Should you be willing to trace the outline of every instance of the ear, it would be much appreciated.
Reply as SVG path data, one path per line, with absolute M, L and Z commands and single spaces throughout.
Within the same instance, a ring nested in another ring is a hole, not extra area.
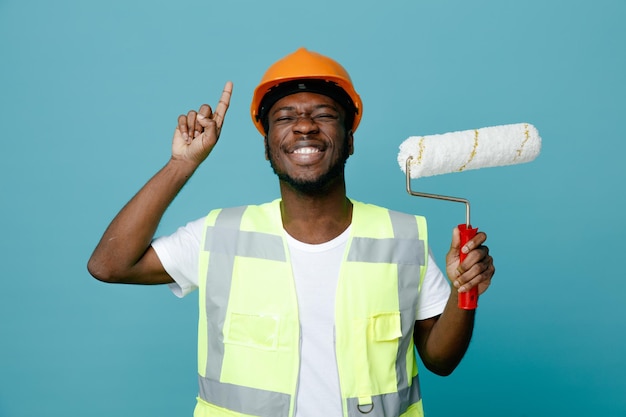
M 347 141 L 349 149 L 349 155 L 352 155 L 354 152 L 354 139 L 352 130 L 349 130 L 347 133 Z
M 265 137 L 264 135 L 264 140 L 265 158 L 267 160 L 269 160 L 269 154 L 268 139 L 267 134 Z

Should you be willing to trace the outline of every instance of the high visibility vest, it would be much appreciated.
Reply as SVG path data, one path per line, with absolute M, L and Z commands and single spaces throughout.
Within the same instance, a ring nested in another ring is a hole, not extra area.
M 237 416 L 292 417 L 295 411 L 300 355 L 300 331 L 297 300 L 289 253 L 281 219 L 280 200 L 262 205 L 214 210 L 207 217 L 199 264 L 199 333 L 198 352 L 199 394 L 194 417 Z M 350 234 L 340 270 L 336 294 L 335 317 L 335 346 L 344 417 L 355 417 L 366 413 L 373 417 L 423 415 L 413 337 L 418 291 L 425 273 L 427 256 L 426 223 L 424 218 L 353 201 L 353 214 Z

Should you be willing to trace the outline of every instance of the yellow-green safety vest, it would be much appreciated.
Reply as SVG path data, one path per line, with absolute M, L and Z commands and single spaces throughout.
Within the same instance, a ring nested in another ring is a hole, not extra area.
M 262 205 L 213 210 L 207 215 L 199 262 L 199 308 L 198 354 L 199 393 L 194 417 L 230 417 L 235 416 L 294 417 L 300 357 L 300 331 L 296 290 L 280 213 L 280 199 Z M 350 234 L 341 266 L 336 293 L 335 316 L 335 346 L 344 417 L 355 417 L 367 413 L 369 417 L 404 416 L 423 416 L 413 338 L 418 292 L 425 273 L 428 248 L 426 222 L 423 217 L 401 213 L 376 206 L 353 201 L 353 214 Z

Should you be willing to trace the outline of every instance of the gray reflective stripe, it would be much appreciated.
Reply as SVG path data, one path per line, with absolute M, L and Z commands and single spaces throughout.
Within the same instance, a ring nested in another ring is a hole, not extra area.
M 224 355 L 223 332 L 231 286 L 235 260 L 236 256 L 265 259 L 286 262 L 286 256 L 281 236 L 255 232 L 240 231 L 241 221 L 247 206 L 224 209 L 218 214 L 214 226 L 207 226 L 205 237 L 204 250 L 210 252 L 210 259 L 206 277 L 206 287 L 207 347 L 206 377 L 199 376 L 200 398 L 215 405 L 241 413 L 259 416 L 288 416 L 291 397 L 286 394 L 223 383 L 219 382 Z
M 401 314 L 401 325 L 403 337 L 399 340 L 398 354 L 396 362 L 396 372 L 399 390 L 409 389 L 409 384 L 407 372 L 406 353 L 410 349 L 411 339 L 414 331 L 418 289 L 421 283 L 421 267 L 425 265 L 425 241 L 419 238 L 419 230 L 416 217 L 402 213 L 389 211 L 395 238 L 406 239 L 417 242 L 417 248 L 410 254 L 418 260 L 416 264 L 407 262 L 398 264 L 398 286 L 399 302 Z M 417 377 L 412 382 L 412 386 L 416 390 L 419 397 L 419 381 Z
M 233 263 L 238 231 L 246 206 L 221 210 L 216 219 L 216 226 L 220 227 L 224 233 L 221 240 L 223 249 L 211 255 L 206 278 L 206 300 L 205 304 L 207 321 L 207 335 L 219 335 L 219 337 L 208 336 L 207 345 L 208 357 L 205 375 L 209 378 L 219 381 L 224 353 L 222 329 L 225 321 L 227 304 L 229 297 L 232 278 Z M 205 236 L 205 249 L 211 248 L 217 244 L 213 236 Z
M 396 362 L 397 385 L 399 390 L 407 389 L 409 385 L 407 372 L 406 353 L 409 349 L 415 323 L 415 307 L 417 303 L 417 290 L 420 284 L 421 274 L 420 267 L 425 265 L 425 243 L 420 238 L 416 216 L 389 210 L 394 238 L 379 239 L 354 237 L 347 260 L 355 262 L 386 263 L 396 264 L 398 272 L 398 290 L 402 337 L 399 341 Z
M 205 242 L 205 250 L 213 253 L 223 253 L 234 259 L 235 256 L 263 259 L 285 262 L 286 260 L 282 237 L 277 235 L 272 235 L 264 233 L 244 231 L 235 231 L 216 226 L 209 226 L 207 229 L 207 238 Z M 219 235 L 219 242 L 215 242 L 215 235 Z
M 286 394 L 261 390 L 253 388 L 221 383 L 207 378 L 199 377 L 199 393 L 201 398 L 208 402 L 217 406 L 231 410 L 238 413 L 262 417 L 286 417 L 289 415 L 290 403 L 290 396 Z
M 419 239 L 417 225 L 417 221 L 414 216 L 393 211 L 388 211 L 392 225 L 394 234 L 394 238 L 384 238 L 382 239 L 355 237 L 352 242 L 350 252 L 348 255 L 348 261 L 379 263 L 386 263 L 416 265 L 421 266 L 425 264 L 424 245 L 424 241 Z
M 365 412 L 371 409 L 371 412 L 367 414 L 367 417 L 375 417 L 398 416 L 406 412 L 409 406 L 418 402 L 421 400 L 421 393 L 420 391 L 418 378 L 416 375 L 411 386 L 400 389 L 395 393 L 378 395 L 372 397 L 372 406 L 362 406 L 361 409 Z M 364 417 L 363 413 L 359 411 L 357 398 L 347 398 L 348 417 Z
M 398 265 L 398 290 L 401 315 L 401 326 L 403 337 L 399 340 L 398 353 L 396 364 L 396 371 L 398 384 L 398 388 L 401 389 L 408 386 L 408 381 L 406 357 L 406 353 L 409 349 L 414 329 L 416 317 L 416 310 L 418 291 L 421 275 L 420 265 Z
M 417 238 L 417 221 L 415 216 L 390 210 L 389 209 L 389 214 L 392 224 L 392 228 L 394 233 L 394 237 L 399 238 L 409 239 L 413 239 Z
M 351 246 L 347 261 L 374 263 L 382 263 L 424 265 L 424 242 L 420 240 L 416 240 L 388 238 L 379 239 L 373 238 L 354 237 Z

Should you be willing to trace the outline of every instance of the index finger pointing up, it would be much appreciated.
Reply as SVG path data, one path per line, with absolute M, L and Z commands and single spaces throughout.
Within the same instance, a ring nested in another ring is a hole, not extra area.
M 220 99 L 216 108 L 213 114 L 213 120 L 215 121 L 218 134 L 221 130 L 222 124 L 229 106 L 233 88 L 233 83 L 229 80 L 225 85 Z

